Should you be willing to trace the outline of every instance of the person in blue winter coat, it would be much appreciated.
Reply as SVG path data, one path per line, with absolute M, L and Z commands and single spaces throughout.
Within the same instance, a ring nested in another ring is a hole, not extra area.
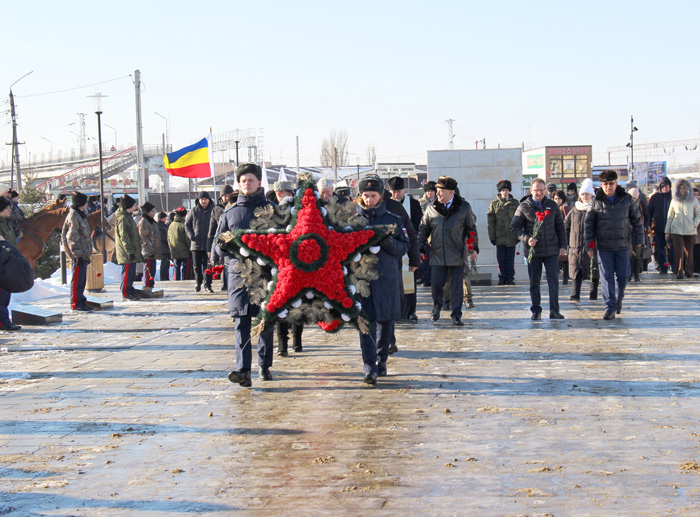
M 250 303 L 249 295 L 240 274 L 235 267 L 238 262 L 236 257 L 222 250 L 222 254 L 230 256 L 228 272 L 228 300 L 229 312 L 234 321 L 236 358 L 236 369 L 230 372 L 228 376 L 229 380 L 244 387 L 252 387 L 251 376 L 252 353 L 251 348 L 251 327 L 253 318 L 259 313 L 260 307 Z M 262 171 L 258 165 L 251 163 L 240 164 L 234 173 L 240 189 L 237 199 L 225 210 L 220 219 L 216 234 L 249 228 L 256 209 L 270 204 L 261 185 Z M 274 326 L 270 325 L 259 335 L 257 344 L 259 371 L 259 377 L 265 382 L 273 379 L 270 369 L 273 361 L 273 338 Z
M 370 282 L 370 295 L 360 301 L 369 321 L 369 334 L 360 334 L 360 343 L 364 366 L 364 383 L 371 385 L 376 384 L 377 377 L 387 375 L 387 361 L 394 320 L 401 319 L 400 277 L 397 262 L 409 249 L 409 240 L 403 229 L 403 224 L 400 217 L 388 211 L 382 197 L 384 189 L 380 179 L 371 177 L 362 179 L 359 183 L 360 198 L 358 202 L 358 213 L 364 217 L 368 225 L 394 225 L 395 232 L 381 240 L 376 267 L 378 278 Z

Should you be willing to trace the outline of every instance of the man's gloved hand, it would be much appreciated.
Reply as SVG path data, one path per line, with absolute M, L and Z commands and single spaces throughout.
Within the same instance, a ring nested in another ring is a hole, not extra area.
M 387 235 L 381 239 L 379 243 L 379 245 L 383 248 L 389 248 L 392 246 L 393 236 L 389 235 Z

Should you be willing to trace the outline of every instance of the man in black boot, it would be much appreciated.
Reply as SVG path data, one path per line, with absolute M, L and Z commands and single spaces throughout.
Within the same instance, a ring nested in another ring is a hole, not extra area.
M 229 381 L 245 387 L 251 387 L 252 340 L 251 327 L 253 318 L 259 313 L 260 307 L 250 303 L 248 291 L 237 268 L 238 260 L 228 253 L 224 253 L 230 256 L 229 267 L 228 298 L 229 312 L 234 321 L 236 357 L 236 369 L 228 374 Z M 249 229 L 257 208 L 264 208 L 270 204 L 261 185 L 262 171 L 258 164 L 246 163 L 239 166 L 235 172 L 236 179 L 241 189 L 235 203 L 222 214 L 216 234 L 241 229 Z M 257 338 L 258 364 L 260 368 L 260 378 L 264 381 L 273 380 L 270 370 L 273 359 L 273 339 L 274 327 L 268 325 Z

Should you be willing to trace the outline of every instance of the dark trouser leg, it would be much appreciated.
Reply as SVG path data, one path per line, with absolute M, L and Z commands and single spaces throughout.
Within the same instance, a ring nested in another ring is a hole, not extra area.
M 559 290 L 558 277 L 559 263 L 559 255 L 553 255 L 544 258 L 543 263 L 545 268 L 549 291 L 549 304 L 550 312 L 559 312 L 559 302 L 558 298 Z
M 248 315 L 243 316 L 237 316 L 234 320 L 235 341 L 236 353 L 236 370 L 238 371 L 246 369 L 250 371 L 252 362 L 251 341 L 251 326 L 252 318 Z
M 674 251 L 674 260 L 673 267 L 674 271 L 679 278 L 683 278 L 684 272 L 683 266 L 684 262 L 684 255 L 683 236 L 678 234 L 671 234 L 671 240 Z
M 130 262 L 122 265 L 122 271 L 120 289 L 121 287 L 122 296 L 125 297 L 136 294 L 133 287 L 134 277 L 135 277 L 136 263 Z
M 147 259 L 144 265 L 144 287 L 148 287 L 153 288 L 155 285 L 156 260 L 157 259 Z
M 412 293 L 404 294 L 402 300 L 402 319 L 407 320 L 409 315 L 416 312 L 417 301 L 416 292 Z
M 293 346 L 294 352 L 302 352 L 303 350 L 302 340 L 302 336 L 304 325 L 300 323 L 296 323 L 292 325 Z
M 504 247 L 504 254 L 505 264 L 504 268 L 505 280 L 510 283 L 514 283 L 515 271 L 515 259 L 516 247 Z
M 369 322 L 369 334 L 364 334 L 360 333 L 360 345 L 361 349 L 365 375 L 374 372 L 375 374 L 378 370 L 377 364 L 377 347 L 375 339 L 376 339 L 376 322 Z
M 507 273 L 506 269 L 507 265 L 506 252 L 507 248 L 504 246 L 496 246 L 496 251 L 498 267 L 498 285 L 504 285 L 507 280 Z
M 581 289 L 582 285 L 583 277 L 582 271 L 579 270 L 573 280 L 573 291 L 572 296 L 576 298 L 576 299 L 580 298 Z
M 444 295 L 444 286 L 446 281 L 448 269 L 446 266 L 431 266 L 431 292 L 434 306 L 435 306 L 441 309 L 443 305 Z M 461 297 L 460 302 L 461 304 Z
M 613 252 L 598 250 L 598 259 L 603 300 L 607 308 L 615 311 L 617 300 L 616 301 L 615 285 L 614 257 Z
M 0 327 L 8 327 L 11 323 L 8 308 L 11 298 L 11 293 L 0 288 Z
M 170 255 L 165 253 L 161 259 L 160 263 L 159 276 L 160 281 L 169 281 L 170 261 Z
M 692 277 L 693 273 L 694 265 L 694 245 L 695 235 L 688 235 L 684 237 L 684 243 L 686 259 L 685 262 L 685 272 L 688 277 Z
M 289 323 L 285 321 L 280 321 L 278 320 L 276 324 L 277 335 L 278 349 L 278 355 L 285 356 L 287 355 L 288 349 L 289 327 Z
M 206 251 L 201 250 L 192 251 L 192 255 L 196 285 L 201 286 L 203 282 L 205 286 L 211 286 L 212 279 L 211 275 L 208 275 L 203 272 L 208 268 L 208 260 Z
M 531 261 L 528 264 L 528 269 L 530 288 L 531 305 L 530 309 L 533 314 L 542 312 L 540 287 L 543 263 L 543 259 L 539 257 L 533 257 Z
M 72 261 L 71 300 L 71 308 L 74 309 L 87 306 L 87 301 L 84 294 L 86 283 L 87 261 L 83 259 L 77 259 Z
M 564 261 L 560 261 L 560 265 L 562 272 L 562 284 L 564 285 L 568 284 L 569 278 L 569 273 L 568 262 Z
M 694 252 L 693 250 L 694 263 L 693 272 L 695 273 L 699 273 L 700 275 L 700 243 L 698 244 L 694 244 Z
M 665 236 L 662 231 L 657 231 L 655 237 L 655 258 L 657 263 L 657 267 L 659 271 L 664 272 L 668 270 L 667 260 L 666 245 L 666 241 Z
M 630 262 L 629 255 L 629 250 L 613 251 L 608 251 L 598 250 L 599 265 L 602 291 L 605 304 L 608 309 L 615 310 L 618 302 L 624 298 L 625 289 L 629 275 Z M 617 273 L 617 293 L 615 277 Z
M 273 348 L 273 344 L 274 326 L 268 326 L 258 337 L 257 351 L 258 355 L 258 365 L 264 369 L 272 368 L 274 351 Z
M 394 320 L 389 320 L 387 321 L 379 321 L 375 322 L 375 329 L 376 331 L 375 336 L 377 352 L 377 360 L 381 363 L 386 363 L 388 358 L 388 350 L 391 339 L 394 334 Z
M 462 309 L 464 298 L 464 265 L 458 266 L 450 266 L 449 268 L 451 276 L 450 283 L 450 295 L 451 317 L 462 317 Z

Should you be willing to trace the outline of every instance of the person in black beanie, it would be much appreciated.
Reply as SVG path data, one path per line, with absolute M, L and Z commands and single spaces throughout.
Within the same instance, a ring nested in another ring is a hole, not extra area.
M 168 216 L 165 212 L 159 212 L 156 217 L 156 220 L 160 237 L 160 260 L 159 277 L 160 281 L 169 281 L 170 261 L 170 251 L 168 243 L 168 228 L 167 224 Z
M 136 294 L 133 284 L 135 276 L 136 264 L 143 261 L 141 250 L 141 242 L 138 229 L 133 217 L 133 213 L 137 211 L 139 207 L 134 199 L 126 194 L 121 198 L 120 206 L 116 213 L 116 225 L 115 232 L 117 263 L 122 266 L 121 292 L 124 300 L 138 300 L 140 299 Z
M 156 213 L 155 206 L 148 201 L 141 206 L 141 211 L 142 217 L 138 224 L 139 234 L 141 241 L 141 252 L 145 261 L 144 266 L 144 289 L 151 290 L 155 285 L 156 260 L 160 253 L 160 233 L 157 223 L 154 218 Z
M 93 310 L 88 305 L 84 292 L 86 284 L 86 274 L 93 248 L 90 229 L 87 219 L 88 197 L 84 194 L 76 191 L 72 196 L 71 209 L 63 225 L 61 238 L 63 248 L 71 260 L 72 277 L 70 294 L 71 304 L 71 309 L 75 311 L 89 312 Z
M 208 247 L 209 228 L 213 209 L 213 204 L 208 192 L 202 190 L 199 194 L 194 206 L 185 219 L 185 226 L 187 234 L 191 241 L 190 250 L 191 250 L 196 284 L 195 291 L 200 293 L 203 282 L 205 291 L 213 294 L 212 283 L 212 275 L 205 273 L 209 266 L 208 262 L 210 246 Z

